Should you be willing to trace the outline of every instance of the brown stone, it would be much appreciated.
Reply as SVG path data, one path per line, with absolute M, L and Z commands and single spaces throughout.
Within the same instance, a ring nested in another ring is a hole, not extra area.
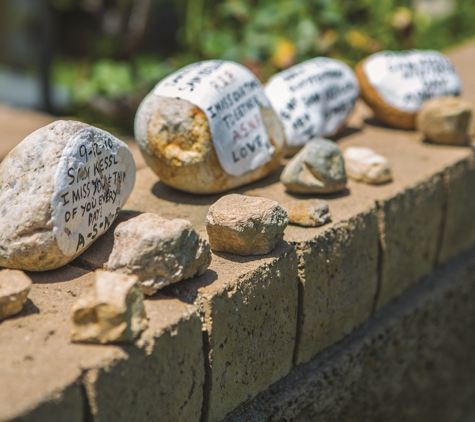
M 113 273 L 101 270 L 96 270 L 94 284 L 90 286 L 89 291 L 76 301 L 72 310 L 72 318 L 74 326 L 71 336 L 73 341 L 78 342 L 98 343 L 131 342 L 143 330 L 147 327 L 147 321 L 143 301 L 142 289 L 137 276 Z
M 328 202 L 323 200 L 295 200 L 282 203 L 281 205 L 288 214 L 290 224 L 300 225 L 306 227 L 316 227 L 321 226 L 331 221 Z
M 19 313 L 22 309 L 25 303 L 32 284 L 31 279 L 26 274 L 21 271 L 15 270 L 7 270 L 0 270 L 0 321 L 12 315 Z
M 426 139 L 432 142 L 440 144 L 459 145 L 466 145 L 469 141 L 469 126 L 473 113 L 473 106 L 471 102 L 462 98 L 456 97 L 443 97 L 431 99 L 427 101 L 418 113 L 416 125 L 418 130 L 422 132 Z
M 270 252 L 282 237 L 289 220 L 286 212 L 277 202 L 264 198 L 252 197 L 236 194 L 232 194 L 223 197 L 210 207 L 206 220 L 206 226 L 212 250 L 242 255 L 264 255 Z

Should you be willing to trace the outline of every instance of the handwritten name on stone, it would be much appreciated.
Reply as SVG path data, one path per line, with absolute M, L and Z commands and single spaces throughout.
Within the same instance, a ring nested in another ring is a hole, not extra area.
M 155 87 L 154 94 L 158 96 L 182 99 L 186 100 L 200 108 L 207 117 L 214 145 L 220 165 L 227 174 L 234 176 L 240 176 L 261 166 L 270 161 L 275 149 L 271 144 L 263 122 L 261 107 L 267 109 L 271 107 L 269 102 L 259 81 L 248 69 L 236 63 L 217 60 L 211 60 L 193 64 L 174 73 L 163 80 Z
M 313 138 L 321 136 L 330 136 L 336 133 L 348 117 L 353 109 L 359 94 L 358 82 L 354 73 L 347 65 L 337 60 L 321 57 L 312 59 L 290 68 L 272 77 L 266 86 L 265 93 L 282 121 L 285 130 L 287 141 L 290 146 L 302 146 Z
M 391 52 L 387 51 L 374 54 L 364 61 L 363 68 L 370 85 L 374 87 L 378 94 L 385 103 L 401 111 L 413 113 L 417 112 L 425 101 L 431 98 L 449 95 L 459 95 L 462 87 L 460 77 L 447 57 L 437 51 L 424 51 L 413 50 L 402 52 Z
M 54 193 L 51 200 L 53 226 L 59 249 L 67 256 L 71 256 L 83 250 L 108 229 L 117 216 L 133 188 L 135 177 L 135 169 L 130 151 L 124 143 L 106 132 L 93 128 L 87 128 L 79 131 L 71 137 L 62 153 L 54 178 Z

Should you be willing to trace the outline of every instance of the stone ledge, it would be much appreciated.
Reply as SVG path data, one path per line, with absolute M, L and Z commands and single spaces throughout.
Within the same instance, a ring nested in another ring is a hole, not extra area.
M 226 254 L 214 255 L 211 267 L 202 277 L 169 287 L 162 296 L 145 301 L 151 325 L 134 346 L 111 346 L 74 345 L 69 342 L 71 305 L 91 275 L 90 270 L 104 266 L 112 245 L 113 233 L 109 232 L 75 262 L 57 271 L 32 275 L 35 284 L 23 314 L 0 323 L 0 420 L 70 420 L 71 414 L 95 420 L 130 420 L 131 403 L 140 403 L 133 408 L 135 421 L 158 416 L 172 420 L 219 420 L 240 403 L 252 398 L 289 373 L 293 363 L 307 362 L 363 324 L 375 309 L 394 299 L 406 289 L 419 289 L 418 280 L 435 269 L 436 262 L 445 263 L 475 243 L 475 201 L 465 193 L 473 188 L 474 149 L 423 144 L 418 133 L 388 129 L 368 118 L 368 110 L 360 104 L 338 143 L 342 149 L 351 146 L 367 146 L 388 157 L 393 167 L 394 182 L 383 186 L 370 186 L 350 181 L 346 193 L 328 196 L 333 223 L 319 228 L 287 227 L 285 239 L 271 254 L 260 258 L 237 258 Z M 202 235 L 206 236 L 204 223 L 208 208 L 219 196 L 198 196 L 181 193 L 162 184 L 147 167 L 138 170 L 136 187 L 126 207 L 133 211 L 120 217 L 127 218 L 137 212 L 156 212 L 167 218 L 184 218 L 190 220 Z M 234 191 L 281 201 L 293 199 L 278 182 L 279 170 L 265 179 Z M 308 393 L 327 395 L 330 400 L 322 409 L 351 407 L 356 394 L 350 387 L 341 402 L 331 396 L 326 381 L 318 381 L 322 387 Z M 352 364 L 345 364 L 349 379 L 356 382 L 386 346 L 382 340 L 367 354 L 363 363 L 352 372 Z M 399 231 L 416 234 L 428 252 L 426 263 L 421 267 L 415 253 L 424 252 L 407 236 L 398 237 Z M 461 67 L 475 56 L 473 44 L 455 53 L 454 65 Z M 470 85 L 471 74 L 467 71 L 462 77 L 467 85 L 466 96 L 475 102 L 475 85 Z M 319 363 L 332 369 L 334 355 L 324 354 Z M 384 336 L 390 344 L 392 336 L 402 342 L 401 328 Z M 431 321 L 411 320 L 403 328 L 420 327 Z M 408 346 L 410 351 L 419 331 L 414 328 Z M 404 277 L 394 277 L 394 270 L 404 269 Z M 283 413 L 287 412 L 285 403 L 278 403 Z M 337 349 L 350 345 L 344 339 Z M 180 382 L 159 381 L 179 378 Z M 124 402 L 117 403 L 123 392 Z

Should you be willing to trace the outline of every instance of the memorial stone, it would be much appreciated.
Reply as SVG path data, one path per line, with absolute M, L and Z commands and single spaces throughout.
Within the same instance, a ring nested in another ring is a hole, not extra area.
M 346 171 L 349 177 L 357 181 L 361 181 L 370 184 L 381 184 L 386 183 L 392 180 L 392 172 L 388 160 L 383 156 L 378 154 L 370 148 L 362 147 L 349 147 L 344 151 L 344 155 Z
M 206 220 L 206 226 L 212 250 L 246 256 L 251 255 L 264 255 L 270 252 L 281 238 L 289 222 L 287 213 L 277 202 L 264 198 L 247 196 L 235 194 L 231 194 L 223 197 L 210 207 Z
M 344 190 L 346 186 L 347 179 L 343 157 L 337 145 L 332 141 L 320 138 L 308 142 L 288 163 L 285 167 L 281 175 L 280 179 L 289 192 L 303 194 L 328 193 L 338 192 Z
M 450 95 L 459 95 L 462 88 L 460 77 L 447 57 L 436 51 L 430 51 L 409 50 L 411 51 L 396 52 L 386 51 L 373 54 L 359 63 L 355 70 L 360 84 L 361 94 L 366 103 L 372 108 L 374 113 L 377 118 L 393 127 L 405 129 L 414 129 L 416 115 L 426 100 L 431 98 Z
M 137 335 L 148 326 L 144 305 L 142 289 L 137 276 L 133 275 L 119 274 L 98 269 L 94 274 L 95 278 L 93 283 L 79 299 L 74 303 L 72 311 L 73 329 L 71 337 L 74 342 L 98 343 L 132 342 Z
M 138 109 L 135 121 L 135 137 L 147 163 L 165 184 L 187 192 L 202 194 L 221 192 L 262 178 L 278 167 L 285 152 L 285 138 L 281 124 L 270 104 L 259 81 L 249 70 L 236 63 L 218 60 L 211 60 L 192 64 L 172 74 L 160 82 L 143 101 Z
M 145 213 L 117 225 L 114 234 L 114 246 L 107 265 L 108 270 L 137 275 L 142 285 L 144 294 L 153 295 L 159 289 L 176 282 L 203 274 L 211 263 L 211 252 L 209 243 L 198 235 L 189 221 L 181 219 L 168 220 L 152 213 Z
M 325 137 L 334 135 L 341 129 L 353 109 L 359 94 L 358 81 L 352 69 L 342 62 L 334 59 L 320 57 L 303 62 L 273 76 L 266 85 L 265 92 L 281 121 L 285 132 L 289 155 L 293 155 L 311 139 L 318 137 Z
M 0 321 L 21 311 L 25 303 L 32 284 L 31 280 L 23 271 L 6 269 L 0 271 Z
M 10 152 L 0 165 L 0 242 L 2 249 L 0 256 L 0 266 L 35 271 L 42 271 L 54 269 L 66 264 L 78 256 L 109 228 L 132 191 L 135 179 L 135 167 L 132 155 L 126 144 L 104 131 L 82 123 L 73 121 L 57 121 L 32 133 Z
M 417 119 L 417 127 L 424 135 L 426 139 L 434 143 L 453 145 L 464 145 L 468 143 L 469 139 L 468 135 L 470 123 L 473 113 L 473 106 L 471 102 L 462 98 L 454 97 L 442 97 L 432 99 L 426 102 L 418 114 Z

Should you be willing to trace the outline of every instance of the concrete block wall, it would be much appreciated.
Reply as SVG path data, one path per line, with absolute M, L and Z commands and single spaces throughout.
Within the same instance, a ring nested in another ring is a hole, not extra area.
M 211 266 L 204 276 L 168 287 L 161 294 L 145 301 L 150 326 L 133 346 L 105 346 L 70 344 L 70 307 L 90 279 L 93 269 L 103 267 L 112 245 L 112 232 L 102 237 L 88 251 L 70 265 L 52 272 L 31 275 L 35 284 L 23 313 L 0 323 L 0 421 L 75 421 L 151 421 L 219 421 L 245 408 L 289 379 L 298 379 L 309 389 L 305 400 L 291 407 L 296 420 L 315 420 L 314 415 L 344 415 L 350 402 L 361 411 L 372 402 L 359 403 L 355 395 L 366 373 L 371 374 L 364 387 L 384 402 L 383 387 L 379 393 L 378 386 L 396 379 L 400 372 L 378 367 L 379 353 L 395 358 L 404 351 L 408 369 L 419 354 L 435 348 L 418 339 L 442 305 L 412 320 L 392 309 L 399 298 L 417 289 L 431 277 L 475 244 L 475 156 L 473 147 L 457 148 L 424 144 L 416 132 L 398 131 L 373 124 L 364 106 L 360 104 L 350 124 L 354 128 L 338 141 L 340 147 L 367 146 L 389 157 L 394 173 L 394 182 L 380 187 L 350 182 L 345 193 L 328 197 L 333 223 L 319 228 L 288 227 L 283 241 L 265 257 L 238 257 L 226 254 L 214 254 Z M 181 193 L 163 185 L 147 167 L 138 169 L 136 186 L 121 218 L 126 219 L 138 212 L 156 212 L 167 218 L 187 218 L 206 237 L 204 222 L 209 205 L 219 199 L 218 195 L 198 197 Z M 282 201 L 292 199 L 278 182 L 278 172 L 263 180 L 235 191 Z M 363 328 L 387 314 L 398 329 L 384 331 L 383 338 Z M 475 282 L 475 278 L 466 276 L 450 290 L 462 303 Z M 311 410 L 306 417 L 303 408 L 309 405 L 313 393 L 328 399 L 318 412 Z M 366 346 L 353 357 L 359 363 L 354 370 L 349 339 L 359 335 Z M 327 369 L 310 382 L 305 382 L 301 370 L 321 364 Z M 341 390 L 331 388 L 332 370 L 343 373 Z M 269 401 L 283 416 L 289 403 Z M 346 353 L 345 364 L 329 352 L 335 348 Z M 461 352 L 471 345 L 458 337 L 455 343 Z M 420 328 L 407 337 L 403 333 L 413 325 Z M 469 46 L 470 52 L 454 56 L 463 61 L 475 47 Z M 458 271 L 461 275 L 471 263 L 464 261 Z M 298 380 L 288 391 L 300 391 Z M 475 103 L 475 89 L 467 94 Z M 431 295 L 424 289 L 421 300 Z M 379 372 L 370 372 L 375 364 Z M 443 335 L 451 337 L 449 328 Z

